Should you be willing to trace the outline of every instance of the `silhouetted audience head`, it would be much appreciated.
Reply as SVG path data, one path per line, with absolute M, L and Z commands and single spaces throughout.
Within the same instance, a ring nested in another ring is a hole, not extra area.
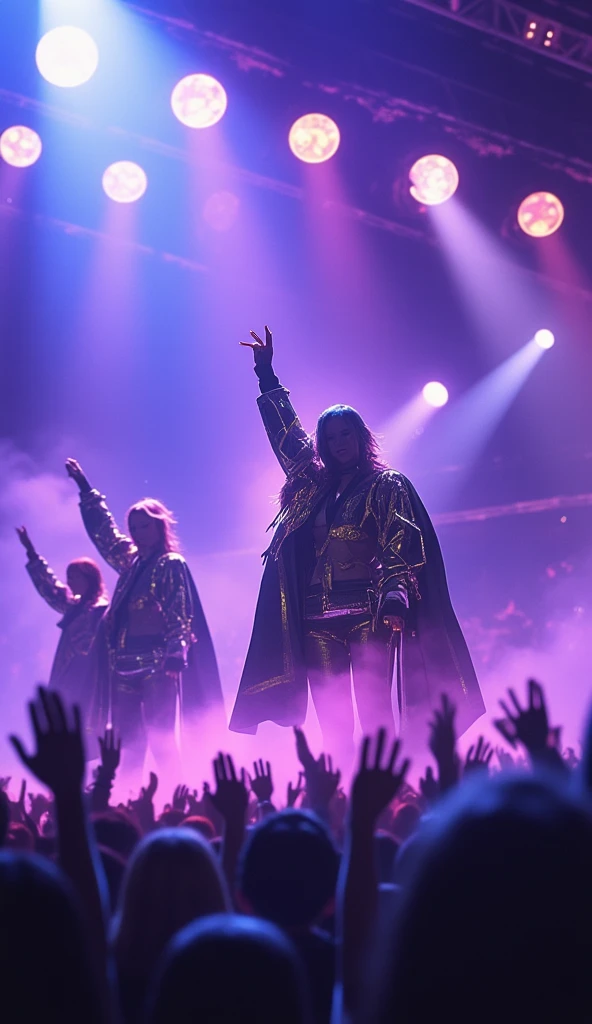
M 184 827 L 192 828 L 203 836 L 206 840 L 211 841 L 216 838 L 216 832 L 213 824 L 209 818 L 201 815 L 192 815 L 185 818 L 183 822 Z
M 309 1016 L 306 986 L 302 967 L 290 940 L 271 923 L 236 915 L 219 915 L 189 925 L 170 944 L 162 961 L 152 995 L 148 1018 L 150 1024 L 275 1024 L 308 1024 Z
M 392 828 L 397 839 L 403 842 L 413 834 L 418 826 L 420 820 L 421 814 L 417 806 L 411 803 L 403 803 L 397 810 L 392 821 Z
M 92 823 L 97 842 L 101 846 L 109 848 L 127 860 L 142 838 L 142 834 L 140 828 L 128 814 L 119 810 L 110 810 L 99 813 L 95 813 L 92 817 Z
M 327 829 L 319 819 L 303 811 L 291 810 L 269 817 L 252 831 L 245 844 L 240 861 L 238 883 L 242 899 L 252 912 L 288 929 L 295 929 L 311 926 L 321 917 L 325 909 L 330 909 L 335 893 L 339 861 L 338 853 Z
M 78 905 L 66 879 L 53 864 L 29 853 L 24 854 L 5 850 L 0 852 L 0 961 L 3 979 L 2 994 L 2 1018 L 6 1021 L 58 1021 L 62 1024 L 102 1024 L 98 992 L 91 966 L 86 932 Z
M 397 1019 L 398 1024 L 434 1019 L 479 1020 L 583 1020 L 589 1015 L 592 997 L 590 922 L 592 918 L 592 820 L 587 810 L 572 798 L 560 781 L 528 775 L 506 775 L 493 780 L 476 780 L 462 785 L 435 815 L 414 842 L 416 858 L 406 884 L 406 892 L 387 941 L 383 937 L 376 975 L 371 972 L 369 990 L 377 993 L 374 1012 L 363 1012 L 359 1019 L 377 1024 Z
M 192 920 L 229 909 L 229 898 L 220 867 L 208 843 L 193 830 L 178 828 L 157 831 L 144 838 L 134 852 L 128 863 L 114 924 L 114 943 L 122 1000 L 127 1018 L 132 1020 L 134 1012 L 139 1013 L 145 997 L 145 983 L 152 975 L 156 961 L 173 935 Z

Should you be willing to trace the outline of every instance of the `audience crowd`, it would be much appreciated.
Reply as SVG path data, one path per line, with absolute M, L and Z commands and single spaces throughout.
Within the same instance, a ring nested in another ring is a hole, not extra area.
M 496 725 L 505 746 L 494 749 L 482 737 L 461 759 L 455 733 L 455 710 L 444 695 L 427 730 L 431 763 L 413 790 L 400 742 L 390 742 L 384 732 L 365 738 L 348 797 L 329 755 L 314 758 L 301 729 L 293 732 L 301 773 L 282 801 L 275 792 L 271 764 L 259 760 L 249 776 L 221 752 L 213 763 L 213 785 L 205 784 L 201 794 L 181 783 L 158 817 L 155 810 L 157 775 L 125 807 L 111 799 L 121 756 L 121 742 L 109 730 L 99 742 L 100 760 L 91 785 L 85 789 L 86 754 L 77 707 L 68 708 L 57 692 L 41 687 L 29 707 L 35 746 L 30 754 L 17 736 L 9 738 L 24 767 L 42 784 L 44 792 L 9 794 L 11 779 L 0 779 L 0 962 L 3 973 L 4 1020 L 9 1024 L 38 1021 L 71 1024 L 407 1024 L 438 1021 L 475 1022 L 587 1021 L 592 1018 L 589 924 L 592 919 L 592 728 L 580 760 L 572 750 L 561 751 L 560 730 L 550 723 L 542 686 L 530 680 L 524 706 L 510 689 Z

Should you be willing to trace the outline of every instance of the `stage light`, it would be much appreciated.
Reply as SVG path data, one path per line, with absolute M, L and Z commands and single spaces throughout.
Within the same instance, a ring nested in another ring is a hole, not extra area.
M 429 206 L 441 204 L 451 198 L 457 190 L 459 182 L 459 175 L 455 164 L 444 156 L 433 154 L 422 157 L 414 163 L 409 173 L 409 178 L 411 182 L 410 193 L 417 202 Z
M 171 106 L 176 117 L 185 125 L 194 129 L 201 129 L 209 127 L 217 123 L 223 116 L 227 108 L 227 95 L 221 84 L 212 76 L 205 74 L 192 74 L 183 78 L 174 88 L 171 98 Z
M 448 391 L 442 383 L 433 381 L 426 384 L 422 391 L 423 398 L 427 404 L 435 408 L 439 408 L 445 405 L 448 401 L 449 396 Z
M 542 329 L 535 331 L 534 340 L 539 347 L 543 349 L 549 349 L 555 344 L 555 338 L 553 333 L 547 329 Z
M 292 126 L 289 133 L 289 145 L 294 155 L 299 159 L 308 163 L 323 163 L 335 155 L 340 143 L 340 132 L 335 122 L 328 116 L 321 114 L 310 114 L 300 117 Z
M 527 234 L 533 237 L 546 237 L 558 230 L 564 220 L 564 208 L 560 200 L 550 192 L 537 192 L 530 195 L 523 200 L 518 209 L 517 218 L 520 228 Z
M 104 190 L 108 197 L 117 203 L 131 203 L 140 199 L 146 191 L 148 182 L 144 170 L 138 165 L 130 161 L 120 161 L 109 166 L 103 176 L 102 182 Z
M 41 75 L 50 83 L 60 87 L 69 88 L 81 85 L 88 81 L 96 71 L 99 60 L 98 48 L 90 35 L 82 29 L 74 26 L 61 26 L 50 31 L 41 38 L 36 51 L 36 62 Z
M 0 137 L 0 155 L 5 162 L 14 167 L 22 168 L 32 166 L 39 158 L 42 151 L 42 143 L 38 134 L 30 128 L 23 126 L 14 126 L 5 130 Z

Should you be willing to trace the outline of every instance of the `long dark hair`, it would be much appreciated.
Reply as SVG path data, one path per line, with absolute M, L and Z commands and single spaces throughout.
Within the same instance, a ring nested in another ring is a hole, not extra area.
M 81 557 L 70 562 L 68 566 L 68 571 L 72 568 L 78 570 L 85 578 L 89 584 L 89 589 L 87 593 L 84 597 L 84 604 L 93 605 L 101 598 L 105 597 L 107 592 L 100 569 L 95 561 L 86 557 Z
M 343 471 L 336 460 L 331 456 L 326 438 L 326 429 L 330 421 L 338 417 L 345 419 L 355 432 L 359 447 L 358 470 L 365 475 L 374 472 L 381 472 L 388 468 L 383 458 L 379 440 L 372 432 L 358 412 L 350 406 L 339 404 L 328 408 L 319 416 L 313 440 L 314 448 L 314 457 L 307 473 L 321 484 L 329 480 L 337 480 Z M 289 503 L 300 485 L 298 480 L 288 478 L 280 494 L 280 503 L 283 508 Z

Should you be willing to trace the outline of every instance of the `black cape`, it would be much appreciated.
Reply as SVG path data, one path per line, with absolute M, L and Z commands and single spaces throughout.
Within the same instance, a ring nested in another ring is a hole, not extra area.
M 410 608 L 402 643 L 402 712 L 405 729 L 412 733 L 417 729 L 425 737 L 426 720 L 431 710 L 440 703 L 441 694 L 446 693 L 457 708 L 456 725 L 460 735 L 486 710 L 469 651 L 451 602 L 440 545 L 428 513 L 411 482 L 403 476 L 410 498 L 415 521 L 422 533 L 427 563 L 417 574 L 420 600 L 410 594 Z M 303 648 L 303 620 L 306 562 L 302 550 L 302 530 L 296 530 L 285 539 L 277 559 L 267 558 L 259 594 L 251 640 L 229 728 L 236 732 L 255 733 L 259 723 L 269 720 L 283 726 L 301 725 L 307 715 L 308 687 Z

